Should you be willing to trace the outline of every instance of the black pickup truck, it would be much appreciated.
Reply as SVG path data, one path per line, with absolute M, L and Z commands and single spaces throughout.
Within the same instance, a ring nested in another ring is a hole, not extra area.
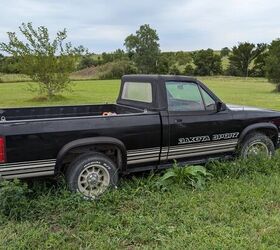
M 120 93 L 116 104 L 93 105 L 0 109 L 0 174 L 2 179 L 25 178 L 55 175 L 64 173 L 71 191 L 77 191 L 87 197 L 95 197 L 103 193 L 108 187 L 117 185 L 119 175 L 139 171 L 168 168 L 172 165 L 174 161 L 190 164 L 202 163 L 211 158 L 218 158 L 228 156 L 239 156 L 244 157 L 253 156 L 260 153 L 271 156 L 277 147 L 280 122 L 280 112 L 225 104 L 201 82 L 193 78 L 182 76 L 141 75 L 127 75 L 122 78 Z

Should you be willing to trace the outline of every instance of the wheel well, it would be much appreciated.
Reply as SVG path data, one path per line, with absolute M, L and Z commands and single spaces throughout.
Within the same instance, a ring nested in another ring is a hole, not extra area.
M 278 135 L 279 134 L 275 133 L 275 130 L 271 128 L 258 128 L 251 130 L 244 136 L 240 142 L 241 142 L 241 143 L 245 141 L 247 137 L 255 133 L 260 133 L 265 135 L 271 139 L 275 147 L 277 144 L 278 139 Z
M 125 157 L 122 152 L 120 148 L 118 146 L 110 144 L 104 144 L 106 143 L 102 144 L 98 144 L 78 146 L 71 149 L 64 155 L 61 161 L 61 165 L 59 169 L 60 172 L 65 172 L 65 170 L 74 159 L 83 154 L 96 152 L 101 153 L 109 157 L 112 161 L 116 163 L 117 169 L 122 170 L 125 166 L 126 160 L 125 162 Z

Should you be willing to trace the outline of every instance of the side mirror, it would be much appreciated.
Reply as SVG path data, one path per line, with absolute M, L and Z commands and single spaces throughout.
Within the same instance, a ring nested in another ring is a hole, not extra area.
M 226 110 L 226 106 L 223 102 L 219 101 L 216 103 L 217 112 L 223 111 Z

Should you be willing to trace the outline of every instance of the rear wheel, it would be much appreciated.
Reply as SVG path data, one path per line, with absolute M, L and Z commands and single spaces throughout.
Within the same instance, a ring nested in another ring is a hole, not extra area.
M 265 135 L 260 133 L 256 133 L 247 136 L 241 146 L 240 151 L 240 155 L 242 158 L 246 158 L 253 157 L 258 155 L 262 155 L 266 157 L 271 157 L 275 152 L 275 147 L 271 139 Z
M 115 187 L 118 182 L 118 174 L 116 166 L 114 162 L 109 158 L 107 156 L 100 153 L 93 153 L 89 154 L 82 155 L 72 162 L 66 172 L 66 180 L 71 191 L 80 193 L 86 198 L 93 199 L 101 195 L 105 192 L 111 187 Z

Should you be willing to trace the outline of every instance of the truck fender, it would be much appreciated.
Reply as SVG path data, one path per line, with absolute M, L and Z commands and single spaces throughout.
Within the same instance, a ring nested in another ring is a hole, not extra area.
M 67 153 L 72 149 L 83 146 L 95 145 L 106 144 L 113 145 L 120 149 L 122 157 L 122 161 L 123 165 L 122 167 L 126 167 L 127 158 L 126 149 L 125 145 L 119 140 L 115 138 L 109 137 L 93 137 L 89 138 L 85 138 L 72 141 L 63 146 L 61 150 L 59 152 L 57 156 L 55 171 L 56 173 L 59 172 L 62 166 L 63 160 Z
M 245 137 L 251 132 L 255 130 L 260 130 L 265 129 L 263 130 L 268 130 L 272 131 L 272 133 L 275 137 L 274 144 L 278 143 L 277 142 L 278 136 L 278 130 L 276 126 L 276 125 L 273 124 L 268 122 L 263 122 L 265 123 L 258 123 L 247 126 L 241 133 L 239 139 L 239 143 L 242 142 Z

